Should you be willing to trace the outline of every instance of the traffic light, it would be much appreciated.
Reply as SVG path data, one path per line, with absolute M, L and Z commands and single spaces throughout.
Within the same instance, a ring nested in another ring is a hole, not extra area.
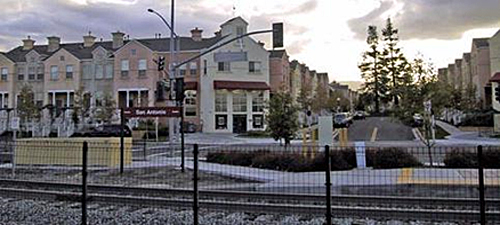
M 500 86 L 497 86 L 495 89 L 495 98 L 499 103 L 500 101 Z
M 157 81 L 156 86 L 156 97 L 157 101 L 160 101 L 165 100 L 164 95 L 164 89 L 163 82 L 161 81 Z
M 163 71 L 165 67 L 165 57 L 163 56 L 159 56 L 158 61 L 158 71 Z
M 182 78 L 177 78 L 175 84 L 175 100 L 180 102 L 183 101 L 184 97 L 184 79 Z
M 273 26 L 273 38 L 273 48 L 279 48 L 283 47 L 283 23 L 274 23 Z

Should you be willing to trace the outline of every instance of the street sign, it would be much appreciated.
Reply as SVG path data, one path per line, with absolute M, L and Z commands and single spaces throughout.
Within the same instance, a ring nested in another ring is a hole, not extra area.
M 128 108 L 124 109 L 124 116 L 127 117 L 180 117 L 181 115 L 181 107 L 138 107 L 134 108 Z
M 19 130 L 20 128 L 20 118 L 18 117 L 13 117 L 11 120 L 10 126 L 11 124 L 11 129 L 15 130 Z

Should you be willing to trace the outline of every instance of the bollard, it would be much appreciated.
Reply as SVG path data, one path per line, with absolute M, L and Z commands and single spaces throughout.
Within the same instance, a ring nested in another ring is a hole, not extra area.
M 483 157 L 482 159 L 483 154 L 482 150 L 482 146 L 481 145 L 477 147 L 478 167 L 478 171 L 479 189 L 479 193 L 480 213 L 480 223 L 481 225 L 485 225 L 486 223 L 486 216 L 485 209 L 486 211 L 485 204 L 485 195 L 484 176 L 484 172 Z
M 194 161 L 193 176 L 193 223 L 194 225 L 198 225 L 198 219 L 199 209 L 198 204 L 199 206 L 198 187 L 198 159 L 199 161 L 198 155 L 199 153 L 197 144 L 195 144 L 193 150 Z
M 330 150 L 328 145 L 325 145 L 325 162 L 326 166 L 325 171 L 325 177 L 326 183 L 325 181 L 326 191 L 326 210 L 327 208 L 326 217 L 326 223 L 327 225 L 331 225 L 332 223 L 332 218 L 331 199 L 331 185 L 332 187 L 331 178 L 331 167 L 330 154 Z
M 85 142 L 83 142 L 82 155 L 82 195 L 81 199 L 82 211 L 82 215 L 81 222 L 82 220 L 82 225 L 86 225 L 87 223 L 87 168 L 88 148 L 88 144 L 85 140 Z

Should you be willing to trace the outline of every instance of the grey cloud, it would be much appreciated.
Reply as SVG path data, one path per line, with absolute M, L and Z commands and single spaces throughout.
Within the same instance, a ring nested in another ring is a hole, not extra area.
M 313 11 L 317 8 L 317 0 L 311 0 L 302 4 L 297 7 L 285 12 L 285 13 L 282 14 L 288 15 L 292 14 L 307 13 Z
M 398 0 L 404 3 L 403 9 L 397 15 L 393 17 L 393 21 L 400 31 L 400 36 L 404 39 L 440 39 L 447 40 L 460 38 L 465 31 L 477 28 L 491 28 L 500 26 L 500 15 L 498 11 L 500 8 L 500 1 L 496 0 L 483 0 L 479 1 L 463 0 L 420 0 L 404 1 Z M 381 18 L 381 15 L 391 9 L 393 5 L 391 1 L 381 1 L 381 5 L 365 16 L 348 21 L 349 28 L 355 33 L 355 38 L 364 40 L 366 37 L 366 29 L 368 25 L 377 25 L 379 28 L 384 26 L 386 18 Z
M 37 1 L 21 2 L 22 8 L 14 1 L 7 5 L 9 10 L 4 13 L 0 14 L 0 28 L 2 28 L 2 36 L 0 36 L 0 49 L 6 51 L 21 44 L 21 40 L 30 34 L 35 40 L 37 44 L 45 44 L 47 36 L 56 35 L 60 36 L 63 42 L 69 42 L 82 41 L 82 37 L 90 30 L 96 36 L 105 40 L 109 40 L 113 31 L 119 30 L 129 34 L 131 38 L 154 37 L 154 33 L 160 32 L 164 37 L 170 34 L 161 20 L 154 15 L 147 12 L 147 8 L 155 8 L 168 18 L 169 12 L 169 5 L 165 1 L 149 0 L 142 0 L 130 5 L 117 5 L 109 3 L 94 3 L 90 0 L 89 5 L 85 6 L 62 0 L 51 0 L 49 4 L 46 0 Z M 218 29 L 218 25 L 229 17 L 205 10 L 199 3 L 203 0 L 190 0 L 187 4 L 179 5 L 176 9 L 176 31 L 181 35 L 189 35 L 189 30 L 195 27 L 199 27 L 204 30 L 204 36 L 212 36 L 214 31 Z

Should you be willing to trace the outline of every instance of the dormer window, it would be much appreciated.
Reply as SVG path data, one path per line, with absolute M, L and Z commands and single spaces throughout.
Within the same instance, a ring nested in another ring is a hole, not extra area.
M 242 27 L 236 27 L 236 32 L 237 36 L 239 36 L 244 34 L 244 28 Z

